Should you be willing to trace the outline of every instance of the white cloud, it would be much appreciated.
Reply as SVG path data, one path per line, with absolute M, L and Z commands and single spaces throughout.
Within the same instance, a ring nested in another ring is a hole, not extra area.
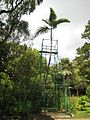
M 61 36 L 59 38 L 59 54 L 63 57 L 67 57 L 71 59 L 74 59 L 76 55 L 76 50 L 77 48 L 82 46 L 85 42 L 85 41 L 81 39 L 81 33 L 83 32 L 83 28 L 81 26 L 74 28 L 71 24 L 69 27 L 65 27 L 59 31 L 61 32 L 60 33 L 57 34 L 59 35 L 61 33 Z

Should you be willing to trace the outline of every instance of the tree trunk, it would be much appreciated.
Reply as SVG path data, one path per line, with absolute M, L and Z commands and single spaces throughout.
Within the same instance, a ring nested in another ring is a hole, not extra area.
M 52 26 L 50 32 L 51 32 L 50 39 L 50 53 L 48 65 L 48 70 L 50 65 L 51 60 L 52 48 Z
M 49 70 L 49 68 L 51 60 L 52 48 L 52 30 L 53 28 L 51 26 L 50 33 L 50 50 L 49 59 L 48 63 L 46 76 L 45 79 L 45 85 L 46 87 L 46 82 Z
M 79 96 L 79 92 L 77 88 L 76 91 L 77 89 L 77 94 L 76 92 L 77 96 Z
M 48 64 L 47 68 L 47 72 L 45 76 L 45 87 L 46 89 L 46 84 L 49 71 L 49 68 L 51 60 L 52 48 L 52 30 L 53 28 L 51 26 L 50 33 L 50 51 Z

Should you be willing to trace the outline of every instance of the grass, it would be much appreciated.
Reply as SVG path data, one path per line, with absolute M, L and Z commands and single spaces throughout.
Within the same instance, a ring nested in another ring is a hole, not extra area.
M 90 118 L 90 107 L 88 107 L 82 111 L 78 110 L 77 110 L 75 114 L 75 118 Z
M 90 118 L 90 102 L 89 98 L 88 100 L 86 96 L 78 97 L 80 96 L 76 97 L 72 97 L 71 100 L 73 105 L 75 118 Z M 80 106 L 79 102 L 82 97 L 85 98 L 85 106 L 81 111 L 81 104 Z

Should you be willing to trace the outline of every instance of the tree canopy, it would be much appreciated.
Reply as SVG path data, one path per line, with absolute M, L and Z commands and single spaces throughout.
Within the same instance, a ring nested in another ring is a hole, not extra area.
M 52 9 L 54 8 L 50 8 L 50 12 L 49 19 L 45 20 L 43 18 L 42 21 L 43 21 L 47 24 L 45 26 L 41 27 L 38 28 L 35 34 L 35 38 L 36 37 L 40 34 L 48 32 L 48 30 L 51 30 L 51 28 L 54 29 L 58 26 L 56 25 L 67 22 L 69 23 L 70 21 L 69 20 L 65 18 L 57 19 L 57 16 L 54 10 Z
M 25 40 L 27 36 L 28 37 L 30 33 L 29 34 L 28 23 L 25 21 L 21 20 L 22 16 L 26 14 L 29 14 L 35 10 L 36 6 L 40 4 L 40 3 L 44 1 L 42 0 L 1 0 L 0 3 L 0 8 L 1 6 L 0 11 L 0 41 L 13 40 L 13 41 L 20 40 L 22 35 L 22 37 L 24 36 L 23 40 L 24 38 Z
M 82 35 L 82 38 L 89 39 L 90 41 L 90 21 L 89 19 L 87 25 L 85 25 L 85 29 Z

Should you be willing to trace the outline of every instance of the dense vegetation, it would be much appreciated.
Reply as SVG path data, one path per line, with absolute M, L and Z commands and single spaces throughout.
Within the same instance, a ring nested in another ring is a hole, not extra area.
M 28 24 L 26 21 L 22 20 L 22 16 L 26 14 L 29 14 L 35 10 L 36 6 L 40 4 L 44 0 L 8 0 L 0 0 L 0 118 L 8 114 L 17 113 L 26 113 L 34 111 L 35 112 L 38 108 L 38 112 L 40 111 L 41 107 L 41 96 L 43 88 L 41 86 L 41 82 L 38 75 L 39 71 L 39 52 L 36 50 L 31 48 L 27 48 L 27 46 L 25 45 L 20 45 L 21 42 L 26 40 L 30 40 L 30 35 L 29 31 Z
M 44 80 L 40 78 L 40 56 L 39 51 L 30 47 L 27 47 L 27 45 L 21 45 L 22 39 L 26 40 L 30 39 L 30 35 L 27 22 L 22 20 L 21 19 L 24 14 L 29 14 L 35 10 L 36 6 L 40 4 L 43 0 L 0 0 L 0 6 L 2 6 L 0 9 L 0 116 L 4 116 L 10 114 L 16 114 L 33 113 L 40 112 L 42 107 L 43 102 L 42 98 L 42 94 L 44 90 Z M 71 61 L 67 58 L 65 58 L 61 59 L 57 65 L 58 67 L 58 74 L 62 75 L 65 80 L 69 80 L 70 87 L 72 87 L 71 91 L 70 91 L 72 96 L 81 95 L 87 95 L 89 99 L 90 97 L 90 43 L 85 43 L 81 48 L 77 48 L 77 56 L 75 60 Z M 53 79 L 53 74 L 57 73 L 54 69 L 54 66 L 50 67 L 49 65 L 50 69 L 50 71 L 48 76 L 47 77 L 47 87 L 53 89 L 54 84 Z M 86 25 L 84 33 L 82 34 L 82 38 L 90 39 L 90 22 L 89 20 L 87 25 Z M 48 69 L 48 63 L 46 66 L 42 65 L 42 73 L 44 73 L 47 66 Z M 48 93 L 51 100 L 52 100 L 52 96 L 53 92 L 48 89 Z M 43 58 L 43 62 L 47 62 L 45 58 Z

